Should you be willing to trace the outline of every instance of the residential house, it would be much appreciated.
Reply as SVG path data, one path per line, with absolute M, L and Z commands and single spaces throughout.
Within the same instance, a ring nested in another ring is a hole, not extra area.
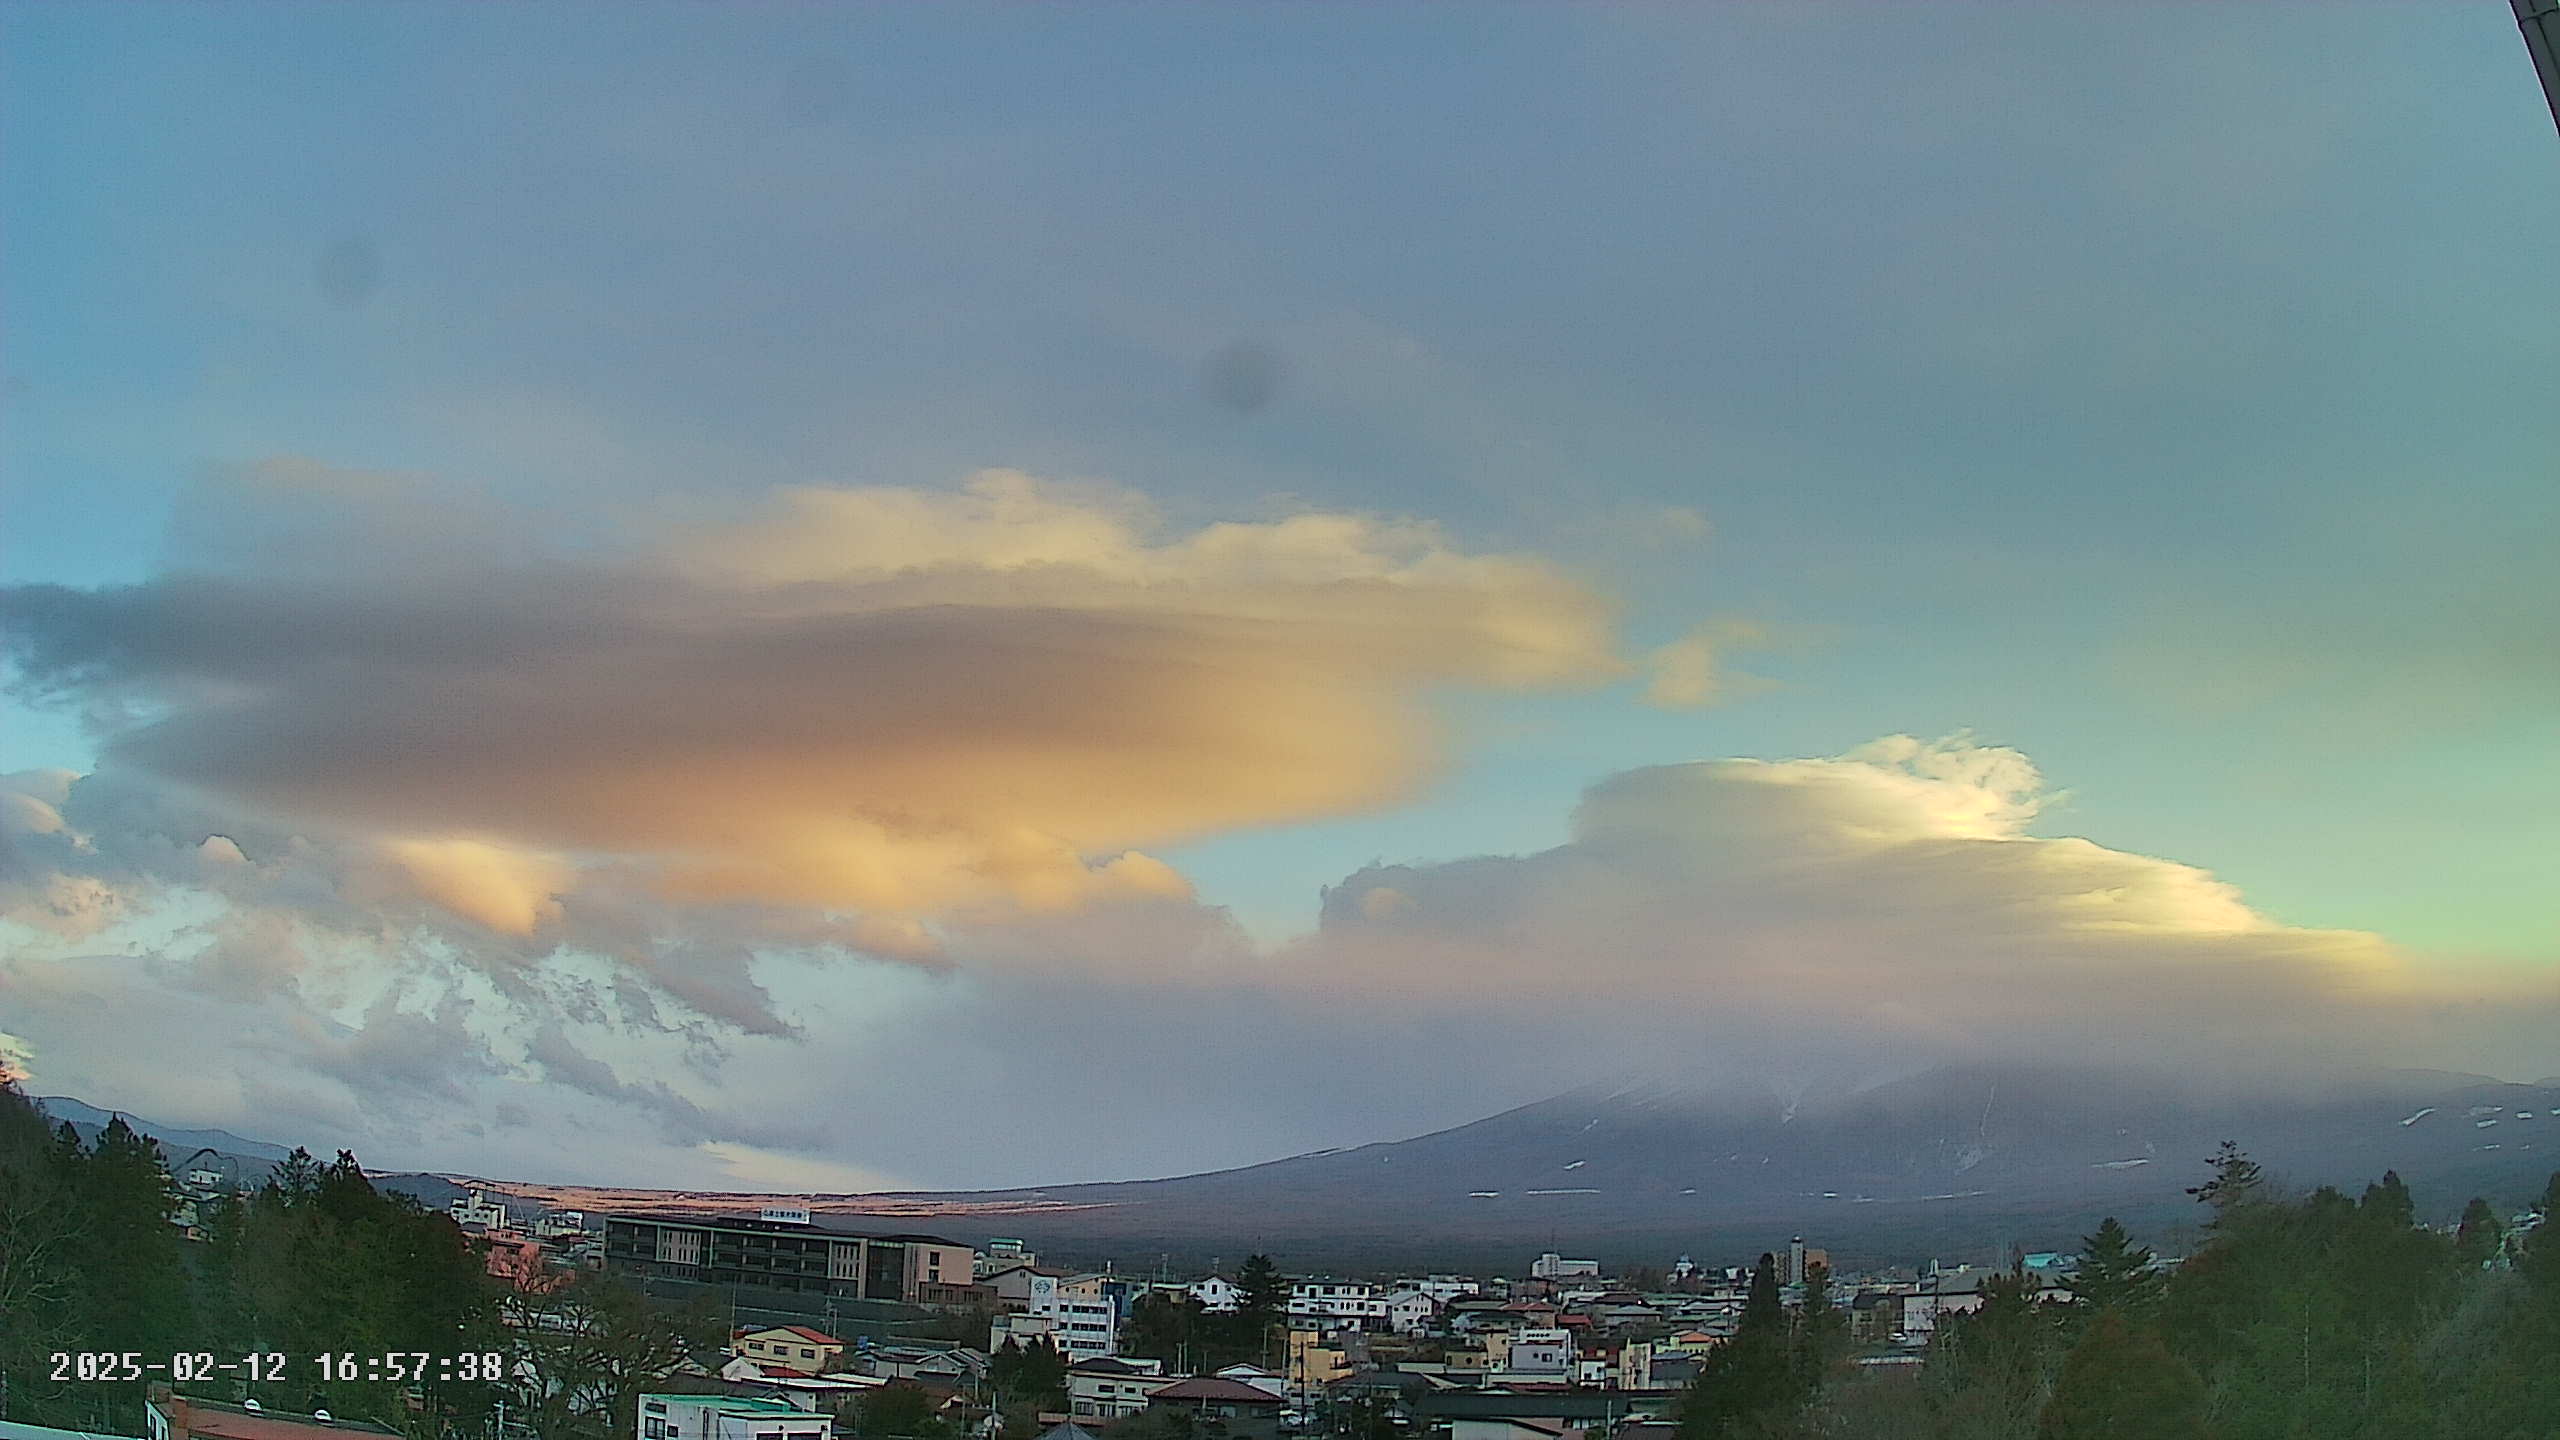
M 1104 1423 L 1145 1410 L 1152 1394 L 1178 1379 L 1164 1374 L 1161 1360 L 1105 1357 L 1082 1361 L 1068 1367 L 1066 1379 L 1070 1414 L 1078 1419 Z
M 1439 1303 L 1420 1289 L 1406 1288 L 1393 1291 L 1384 1297 L 1385 1319 L 1388 1328 L 1399 1334 L 1417 1334 L 1428 1330 L 1439 1313 Z
M 1586 1429 L 1561 1420 L 1533 1417 L 1462 1417 L 1451 1421 L 1448 1430 L 1448 1440 L 1584 1440 Z
M 862 1353 L 861 1368 L 872 1376 L 955 1390 L 967 1390 L 987 1378 L 989 1354 L 965 1347 L 881 1346 Z
M 1475 1278 L 1455 1275 L 1433 1274 L 1419 1280 L 1407 1282 L 1408 1288 L 1419 1290 L 1440 1305 L 1445 1306 L 1458 1299 L 1482 1294 L 1482 1286 Z
M 785 1326 L 741 1329 L 732 1334 L 729 1350 L 733 1355 L 752 1362 L 781 1366 L 802 1375 L 817 1375 L 841 1369 L 848 1347 L 845 1342 L 808 1326 Z
M 1568 1383 L 1572 1377 L 1577 1348 L 1571 1333 L 1563 1328 L 1519 1328 L 1508 1334 L 1497 1363 L 1487 1378 L 1489 1383 Z
M 1286 1377 L 1263 1367 L 1251 1364 L 1234 1364 L 1217 1371 L 1217 1377 L 1257 1386 L 1275 1395 L 1287 1397 L 1289 1387 Z
M 1985 1303 L 1984 1284 L 2004 1277 L 2004 1271 L 1960 1266 L 1953 1269 L 1937 1269 L 1921 1282 L 1916 1292 L 1902 1297 L 1902 1332 L 1906 1339 L 1927 1339 L 1945 1318 L 1979 1309 Z M 2065 1303 L 2074 1298 L 2063 1276 L 2054 1271 L 2025 1271 L 2033 1300 Z
M 725 1395 L 650 1393 L 639 1396 L 636 1440 L 831 1440 L 832 1419 L 788 1398 L 767 1399 Z
M 1198 1301 L 1207 1313 L 1231 1313 L 1238 1309 L 1242 1300 L 1242 1290 L 1224 1277 L 1213 1275 L 1188 1287 L 1189 1296 Z
M 1179 1380 L 1156 1390 L 1149 1399 L 1149 1409 L 1184 1413 L 1193 1421 L 1195 1433 L 1232 1440 L 1277 1440 L 1285 1400 L 1259 1387 L 1216 1377 L 1196 1377 Z

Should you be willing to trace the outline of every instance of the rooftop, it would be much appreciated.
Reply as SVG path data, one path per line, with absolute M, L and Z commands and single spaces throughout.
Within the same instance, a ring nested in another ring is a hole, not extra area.
M 856 1227 L 852 1217 L 814 1215 L 807 1222 L 769 1220 L 751 1214 L 698 1213 L 615 1213 L 604 1217 L 611 1222 L 708 1228 L 761 1233 L 794 1234 L 820 1233 L 833 1236 L 905 1243 L 926 1243 L 964 1248 L 960 1243 L 940 1236 L 907 1232 L 879 1232 Z
M 154 1401 L 172 1421 L 172 1431 L 219 1440 L 310 1440 L 322 1436 L 352 1434 L 393 1436 L 400 1432 L 368 1422 L 354 1419 L 321 1419 L 317 1415 L 259 1409 L 185 1396 L 176 1396 Z

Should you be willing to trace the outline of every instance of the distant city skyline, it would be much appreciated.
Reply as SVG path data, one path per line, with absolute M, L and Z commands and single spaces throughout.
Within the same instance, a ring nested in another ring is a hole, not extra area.
M 992 1186 L 1178 1173 L 1415 1134 L 1618 1074 L 1811 1086 L 1981 1056 L 2300 1076 L 2329 1063 L 2560 1073 L 2553 708 L 2560 703 L 2560 326 L 2514 261 L 2560 232 L 2560 150 L 2507 6 L 2261 8 L 1603 9 L 1153 9 L 303 8 L 50 5 L 11 16 L 0 367 L 0 1072 L 174 1123 L 355 1147 L 370 1163 L 595 1184 L 834 1190 Z

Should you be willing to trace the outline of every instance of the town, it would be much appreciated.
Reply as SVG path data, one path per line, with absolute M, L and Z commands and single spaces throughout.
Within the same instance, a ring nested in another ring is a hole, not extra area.
M 474 1440 L 1708 1440 L 1726 1436 L 2074 1435 L 2051 1418 L 2119 1406 L 2138 1391 L 2170 1421 L 2140 1434 L 2189 1434 L 2213 1408 L 2261 1406 L 2271 1428 L 2225 1423 L 2222 1433 L 2278 1435 L 2325 1406 L 2347 1415 L 2370 1394 L 2463 1413 L 2528 1414 L 2551 1398 L 2552 1376 L 2530 1358 L 2560 1329 L 2560 1250 L 2546 1219 L 2560 1204 L 2560 1175 L 2520 1210 L 2473 1199 L 2454 1223 L 2428 1223 L 2395 1173 L 2352 1198 L 2331 1187 L 2296 1195 L 2227 1144 L 2195 1188 L 2202 1243 L 2184 1256 L 2161 1256 L 2110 1218 L 2068 1247 L 1981 1262 L 1835 1271 L 1820 1236 L 1797 1236 L 1764 1254 L 1613 1263 L 1550 1249 L 1506 1273 L 1305 1274 L 1263 1253 L 1190 1274 L 1155 1265 L 1052 1265 L 1020 1239 L 893 1231 L 791 1202 L 752 1209 L 586 1213 L 470 1189 L 439 1210 L 373 1181 L 348 1153 L 326 1165 L 298 1150 L 253 1184 L 202 1154 L 177 1163 L 118 1117 L 85 1138 L 0 1084 L 0 1281 L 0 1440 L 312 1440 L 349 1433 Z M 2495 1435 L 2449 1419 L 2430 1434 Z

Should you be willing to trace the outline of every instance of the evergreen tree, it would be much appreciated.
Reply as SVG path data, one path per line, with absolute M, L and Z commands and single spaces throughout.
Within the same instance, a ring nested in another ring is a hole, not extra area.
M 2460 1263 L 2475 1268 L 2487 1265 L 2500 1254 L 2504 1238 L 2504 1225 L 2485 1198 L 2475 1196 L 2468 1203 L 2460 1219 L 2456 1234 L 2455 1257 Z
M 1001 1404 L 1027 1404 L 1036 1409 L 1062 1409 L 1066 1401 L 1066 1361 L 1047 1336 L 1039 1336 L 1029 1346 L 1010 1338 L 990 1359 L 990 1381 Z
M 1273 1332 L 1285 1319 L 1290 1287 L 1269 1255 L 1257 1253 L 1250 1255 L 1238 1273 L 1239 1302 L 1233 1321 L 1235 1347 L 1258 1363 L 1270 1363 Z
M 1848 1317 L 1832 1299 L 1828 1264 L 1816 1261 L 1808 1265 L 1803 1279 L 1803 1293 L 1794 1325 L 1794 1364 L 1798 1387 L 1807 1402 L 1817 1400 L 1846 1357 L 1848 1346 Z
M 2405 1229 L 2415 1224 L 2415 1206 L 2412 1196 L 2395 1170 L 2386 1170 L 2380 1181 L 2367 1187 L 2358 1207 L 2378 1225 L 2396 1229 Z
M 2217 1225 L 2243 1208 L 2264 1198 L 2266 1187 L 2262 1170 L 2232 1140 L 2225 1140 L 2208 1162 L 2213 1174 L 2203 1185 L 2188 1188 L 2186 1192 L 2214 1211 Z
M 2114 1216 L 2105 1217 L 2097 1231 L 2083 1238 L 2083 1248 L 2068 1284 L 2078 1310 L 2075 1318 L 2078 1328 L 2085 1328 L 2099 1312 L 2112 1307 L 2137 1320 L 2155 1308 L 2166 1280 L 2155 1268 L 2155 1254 L 2148 1248 L 2135 1245 L 2124 1227 Z
M 10 1388 L 0 1418 L 39 1421 L 83 1418 L 64 1408 L 76 1400 L 69 1387 L 52 1385 L 48 1357 L 54 1352 L 78 1348 L 85 1337 L 75 1329 L 74 1303 L 79 1291 L 78 1265 L 84 1245 L 84 1218 L 78 1201 L 79 1165 L 86 1155 L 73 1132 L 67 1144 L 14 1084 L 0 1079 L 0 1374 Z
M 79 1169 L 75 1193 L 82 1223 L 75 1311 L 90 1342 L 104 1349 L 162 1355 L 181 1348 L 188 1334 L 188 1283 L 181 1232 L 173 1222 L 180 1196 L 155 1143 L 116 1115 L 100 1130 Z M 136 1382 L 115 1402 L 119 1409 L 139 1407 L 141 1382 Z
M 1708 1353 L 1679 1406 L 1680 1440 L 1713 1440 L 1741 1433 L 1745 1426 L 1787 1415 L 1800 1405 L 1803 1393 L 1793 1354 L 1792 1327 L 1780 1297 L 1774 1255 L 1764 1254 L 1754 1271 L 1751 1287 L 1734 1335 Z
M 1238 1275 L 1239 1311 L 1255 1317 L 1262 1323 L 1276 1321 L 1284 1315 L 1288 1296 L 1288 1286 L 1271 1257 L 1266 1254 L 1257 1253 L 1248 1257 Z
M 2037 1430 L 2039 1440 L 2196 1440 L 2206 1434 L 2206 1389 L 2194 1370 L 2169 1352 L 2147 1328 L 2139 1327 L 2119 1308 L 2110 1307 L 2102 1311 L 2064 1361 L 2050 1401 L 2044 1407 Z

